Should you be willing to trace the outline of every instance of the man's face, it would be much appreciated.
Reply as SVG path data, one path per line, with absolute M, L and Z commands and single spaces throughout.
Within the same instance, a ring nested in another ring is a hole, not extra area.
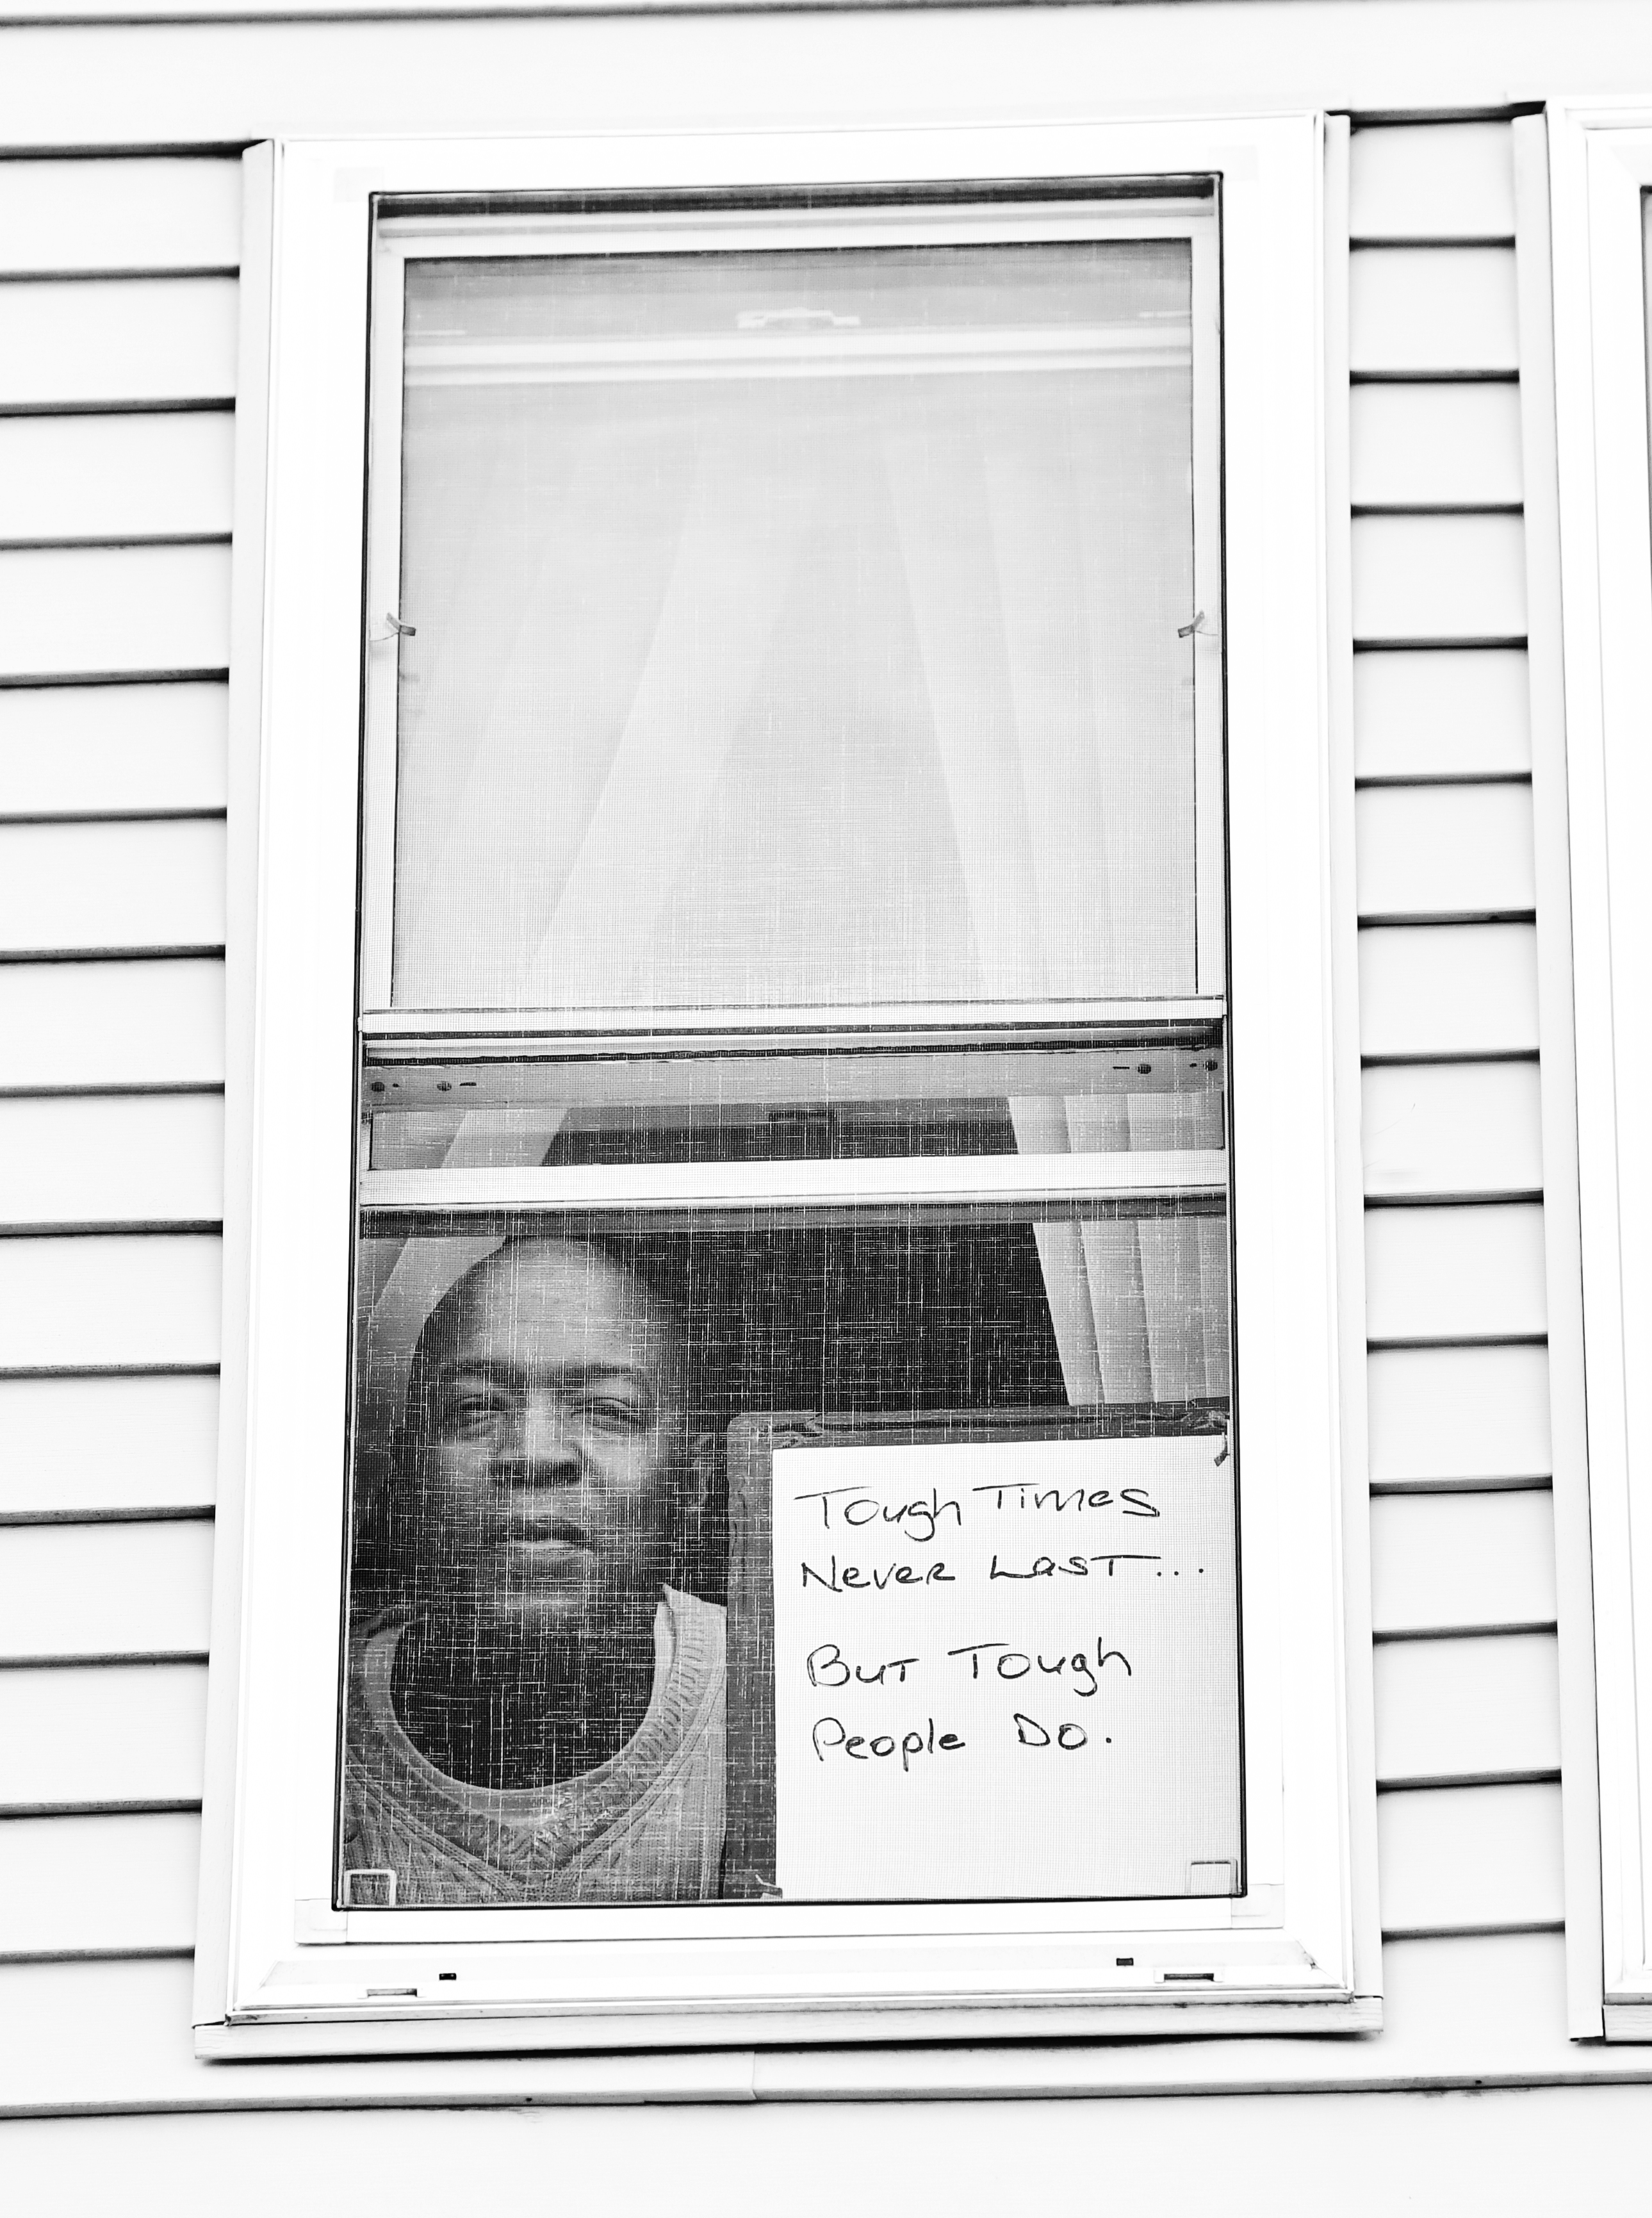
M 665 1569 L 671 1491 L 688 1465 L 679 1360 L 669 1331 L 634 1280 L 600 1255 L 574 1243 L 541 1242 L 507 1249 L 468 1282 L 429 1372 L 411 1455 L 419 1583 L 441 1614 L 470 1620 L 486 1644 L 591 1639 L 614 1628 L 616 1616 L 653 1607 Z

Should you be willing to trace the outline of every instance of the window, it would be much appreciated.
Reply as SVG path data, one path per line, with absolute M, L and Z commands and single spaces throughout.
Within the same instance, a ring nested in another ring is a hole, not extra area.
M 1647 1914 L 1652 1867 L 1651 1622 L 1646 1601 L 1652 1573 L 1643 1504 L 1652 1471 L 1652 1446 L 1636 1383 L 1652 1322 L 1652 1279 L 1642 1232 L 1652 1202 L 1638 1131 L 1647 1071 L 1637 985 L 1652 920 L 1634 844 L 1647 818 L 1647 672 L 1652 648 L 1652 524 L 1649 516 L 1648 199 L 1652 193 L 1652 112 L 1624 103 L 1581 102 L 1553 112 L 1556 391 L 1565 656 L 1565 700 L 1577 1051 L 1577 1112 L 1587 1447 L 1587 1524 L 1580 1539 L 1576 1620 L 1594 1625 L 1594 1714 L 1581 1707 L 1566 1747 L 1568 1796 L 1587 1801 L 1598 1760 L 1600 1955 L 1593 1965 L 1593 2031 L 1643 2041 L 1652 2029 L 1652 1933 Z
M 205 2051 L 935 2035 L 986 2009 L 1005 2031 L 1374 2023 L 1376 1985 L 1355 1952 L 1341 1633 L 1339 1310 L 1351 1258 L 1335 1223 L 1317 436 L 1315 131 L 1287 124 L 748 141 L 279 150 L 262 655 L 259 942 L 251 1155 L 239 1702 L 221 1854 L 234 1911 L 202 1979 Z

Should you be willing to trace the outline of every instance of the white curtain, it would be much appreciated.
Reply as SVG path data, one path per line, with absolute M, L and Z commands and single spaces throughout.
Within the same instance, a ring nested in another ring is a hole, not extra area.
M 410 386 L 405 415 L 403 616 L 418 629 L 401 647 L 394 997 L 399 1007 L 766 1007 L 1185 993 L 1193 988 L 1193 742 L 1191 645 L 1175 636 L 1191 609 L 1191 375 L 1180 357 L 1160 365 L 937 372 L 922 357 L 878 375 L 644 378 Z

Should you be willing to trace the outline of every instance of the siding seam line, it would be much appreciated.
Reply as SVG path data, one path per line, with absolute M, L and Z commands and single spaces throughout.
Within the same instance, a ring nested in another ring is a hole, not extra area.
M 1519 384 L 1519 369 L 1451 369 L 1420 367 L 1408 369 L 1351 369 L 1350 387 L 1369 385 L 1426 385 Z
M 1373 1645 L 1419 1645 L 1437 1641 L 1554 1635 L 1557 1629 L 1556 1620 L 1553 1617 L 1544 1620 L 1395 1628 L 1373 1627 Z
M 0 1967 L 90 1962 L 151 1961 L 173 1960 L 192 1961 L 195 1953 L 193 1944 L 133 1944 L 48 1949 L 10 1950 L 0 1947 Z
M 78 1220 L 0 1221 L 0 1242 L 11 1241 L 115 1236 L 127 1237 L 213 1236 L 221 1235 L 222 1219 L 163 1218 L 112 1218 Z
M 121 282 L 172 282 L 195 280 L 238 280 L 238 264 L 183 264 L 173 265 L 145 265 L 127 267 L 0 268 L 0 286 L 34 283 L 53 285 Z
M 106 687 L 116 685 L 209 683 L 226 684 L 229 676 L 227 665 L 206 666 L 90 672 L 55 672 L 8 673 L 0 676 L 0 690 L 10 691 Z
M 54 1085 L 0 1085 L 0 1101 L 107 1100 L 127 1098 L 201 1097 L 223 1098 L 225 1092 L 225 1081 L 181 1080 Z
M 1539 1332 L 1457 1335 L 1452 1335 L 1367 1338 L 1367 1354 L 1447 1348 L 1466 1348 L 1499 1347 L 1548 1347 L 1548 1335 L 1546 1330 Z
M 126 962 L 141 962 L 224 960 L 225 948 L 223 942 L 201 942 L 164 945 L 92 947 L 83 949 L 0 949 L 0 966 L 15 966 Z
M 0 1828 L 9 1823 L 104 1816 L 200 1815 L 202 1805 L 198 1798 L 136 1798 L 127 1800 L 109 1800 L 65 1802 L 0 1803 Z
M 1362 1068 L 1370 1069 L 1469 1065 L 1482 1063 L 1525 1063 L 1535 1065 L 1540 1061 L 1540 1049 L 1537 1047 L 1402 1053 L 1362 1053 Z
M 206 1648 L 193 1649 L 49 1654 L 22 1656 L 0 1655 L 0 1675 L 30 1671 L 206 1666 L 209 1659 Z
M 83 400 L 53 400 L 46 396 L 15 401 L 0 401 L 0 420 L 96 416 L 141 416 L 173 413 L 233 413 L 236 405 L 234 396 L 228 394 L 140 398 L 115 396 Z
M 1523 908 L 1446 911 L 1373 911 L 1362 913 L 1358 920 L 1360 931 L 1407 926 L 1459 927 L 1488 925 L 1535 925 L 1536 910 L 1530 907 Z M 9 958 L 0 954 L 0 962 Z
M 200 546 L 231 546 L 233 534 L 228 530 L 164 533 L 124 532 L 65 536 L 0 537 L 0 554 L 30 553 L 66 553 L 111 551 Z
M 1355 790 L 1426 790 L 1459 786 L 1477 788 L 1502 785 L 1531 788 L 1532 773 L 1528 768 L 1476 771 L 1426 771 L 1358 774 L 1354 780 Z
M 1340 2076 L 1252 2066 L 1254 2075 L 1213 2080 L 1209 2072 L 1144 2085 L 1086 2079 L 1015 2085 L 978 2080 L 965 2085 L 917 2084 L 863 2085 L 848 2078 L 840 2086 L 756 2088 L 751 2094 L 728 2094 L 720 2084 L 691 2091 L 647 2088 L 620 2079 L 598 2090 L 585 2084 L 488 2095 L 473 2082 L 429 2090 L 407 2086 L 386 2093 L 269 2090 L 255 2095 L 225 2085 L 225 2095 L 0 2105 L 0 2120 L 282 2114 L 319 2111 L 477 2110 L 700 2104 L 946 2103 L 962 2102 L 1093 2102 L 1113 2099 L 1143 2102 L 1178 2096 L 1236 2099 L 1253 2097 L 1468 2093 L 1557 2088 L 1645 2085 L 1652 2075 L 1644 2050 L 1624 2046 L 1581 2052 L 1575 2065 L 1490 2070 L 1364 2069 L 1365 2049 L 1352 2048 Z M 1090 2057 L 1105 2057 L 1110 2045 L 1103 2039 L 1078 2044 Z M 1216 2032 L 1198 2038 L 1242 2046 L 1247 2036 Z M 1002 0 L 962 0 L 962 5 L 1002 4 Z M 1304 2036 L 1292 2033 L 1271 2037 L 1294 2043 Z M 895 4 L 925 4 L 925 0 L 895 0 Z M 1303 2052 L 1310 2058 L 1317 2052 L 1310 2040 Z M 712 2052 L 721 2061 L 733 2052 Z M 680 2057 L 708 2052 L 678 2051 Z
M 1445 635 L 1420 636 L 1357 635 L 1353 641 L 1354 654 L 1440 652 L 1457 650 L 1527 650 L 1528 636 L 1524 633 L 1517 635 Z
M 1366 1211 L 1478 1207 L 1527 1206 L 1542 1203 L 1542 1188 L 1482 1189 L 1466 1188 L 1447 1191 L 1409 1193 L 1365 1192 L 1363 1199 Z M 0 1237 L 5 1236 L 6 1227 L 0 1225 Z
M 1497 1922 L 1383 1927 L 1383 1942 L 1422 1942 L 1462 1938 L 1564 1933 L 1564 1921 L 1557 1919 L 1508 1919 Z
M 1378 1797 L 1392 1794 L 1527 1785 L 1559 1785 L 1562 1777 L 1558 1767 L 1544 1769 L 1515 1769 L 1473 1773 L 1464 1772 L 1427 1775 L 1384 1776 L 1379 1772 L 1377 1785 Z
M 1351 136 L 1366 131 L 1426 127 L 1457 124 L 1511 124 L 1519 117 L 1544 113 L 1543 102 L 1528 101 L 1484 107 L 1463 106 L 1423 109 L 1387 108 L 1349 111 Z
M 214 1505 L 211 1502 L 185 1504 L 55 1509 L 0 1510 L 0 1530 L 93 1527 L 119 1524 L 139 1524 L 212 1522 L 215 1515 Z
M 155 142 L 126 141 L 67 146 L 22 145 L 5 148 L 0 155 L 0 163 L 71 163 L 107 161 L 138 163 L 169 159 L 229 165 L 238 162 L 249 147 L 260 142 L 252 139 L 245 141 L 177 141 Z M 38 19 L 6 19 L 2 28 Z
M 1525 1474 L 1432 1478 L 1418 1477 L 1409 1478 L 1372 1480 L 1369 1489 L 1373 1498 L 1446 1496 L 1513 1492 L 1552 1492 L 1552 1474 Z
M 91 1379 L 108 1378 L 193 1377 L 219 1377 L 219 1363 L 181 1361 L 122 1364 L 0 1366 L 0 1383 L 46 1379 Z
M 108 809 L 92 811 L 42 810 L 12 812 L 0 809 L 0 827 L 40 827 L 226 821 L 226 805 L 221 804 L 169 807 L 139 807 L 124 810 Z
M 1518 242 L 1513 231 L 1507 232 L 1451 234 L 1442 233 L 1397 234 L 1363 233 L 1350 236 L 1350 252 L 1375 251 L 1438 251 L 1500 250 L 1513 252 Z

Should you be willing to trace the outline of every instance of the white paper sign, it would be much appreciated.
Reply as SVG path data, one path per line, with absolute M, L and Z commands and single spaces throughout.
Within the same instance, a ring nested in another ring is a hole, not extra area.
M 787 1899 L 838 1899 L 1175 1896 L 1235 1892 L 1241 1871 L 1241 1764 L 1234 1484 L 1222 1437 L 1201 1436 L 958 1444 L 784 1447 L 774 1453 L 772 1493 L 777 1883 Z

